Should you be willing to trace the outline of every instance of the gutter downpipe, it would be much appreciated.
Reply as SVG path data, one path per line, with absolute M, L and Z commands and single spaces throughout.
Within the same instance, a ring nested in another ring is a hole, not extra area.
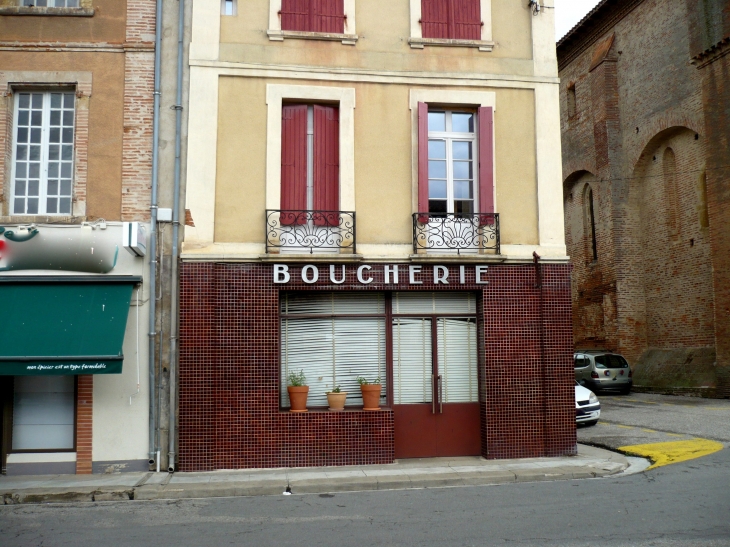
M 179 0 L 177 66 L 176 101 L 174 106 L 176 119 L 175 150 L 173 211 L 172 219 L 173 229 L 171 263 L 171 307 L 170 312 L 171 324 L 170 333 L 169 432 L 168 472 L 173 473 L 176 467 L 176 438 L 177 416 L 177 344 L 178 340 L 179 308 L 178 254 L 179 238 L 179 215 L 181 164 L 182 99 L 184 43 L 184 14 L 185 0 Z
M 156 245 L 157 229 L 159 154 L 159 134 L 161 63 L 162 17 L 163 0 L 156 0 L 156 11 L 154 69 L 153 114 L 153 129 L 151 203 L 151 231 L 149 241 L 150 271 L 149 286 L 149 405 L 149 465 L 153 466 L 156 462 L 159 471 L 158 448 L 156 400 L 157 402 L 156 385 L 155 349 L 156 335 L 156 301 L 157 253 Z

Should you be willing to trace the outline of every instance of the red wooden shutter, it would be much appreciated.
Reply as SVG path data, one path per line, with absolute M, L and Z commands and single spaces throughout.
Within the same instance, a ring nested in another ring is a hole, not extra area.
M 479 136 L 479 197 L 480 213 L 494 213 L 494 142 L 493 111 L 492 107 L 479 107 L 478 112 Z M 480 218 L 480 225 L 493 224 L 493 217 L 490 215 L 482 215 Z
M 332 33 L 344 34 L 344 0 L 312 0 L 313 4 L 313 24 L 311 30 L 315 32 Z
M 302 31 L 311 31 L 311 17 L 312 13 L 311 6 L 313 0 L 282 0 L 280 15 L 281 19 L 281 30 Z
M 481 40 L 481 0 L 451 0 L 453 7 L 453 32 L 451 37 L 456 39 L 471 40 Z
M 307 211 L 307 105 L 284 105 L 282 109 L 281 162 L 281 209 L 292 211 Z M 291 212 L 281 214 L 280 221 L 281 225 L 306 224 L 306 215 Z
M 418 213 L 427 213 L 418 216 L 418 221 L 422 223 L 428 222 L 429 200 L 428 165 L 428 104 L 420 102 L 418 104 Z
M 453 38 L 449 32 L 449 22 L 450 0 L 421 0 L 421 25 L 422 37 L 427 38 L 443 38 L 441 39 Z
M 314 211 L 336 211 L 325 215 L 315 215 L 313 224 L 335 226 L 339 225 L 339 214 L 335 213 L 340 210 L 339 201 L 339 114 L 338 107 L 315 105 L 314 110 L 314 207 Z

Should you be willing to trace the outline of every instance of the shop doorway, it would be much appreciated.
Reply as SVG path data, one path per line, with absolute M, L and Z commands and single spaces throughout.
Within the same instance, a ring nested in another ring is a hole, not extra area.
M 395 458 L 439 457 L 477 455 L 481 453 L 477 343 L 476 296 L 470 293 L 445 293 L 394 293 L 392 299 L 392 371 L 393 407 L 395 427 Z

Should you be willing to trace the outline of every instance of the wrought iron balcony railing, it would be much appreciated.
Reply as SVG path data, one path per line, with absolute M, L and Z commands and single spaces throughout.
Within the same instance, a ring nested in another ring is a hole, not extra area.
M 356 233 L 355 212 L 345 211 L 270 210 L 266 210 L 266 252 L 268 253 L 275 249 L 286 252 L 308 252 L 312 255 L 315 251 L 322 252 L 336 252 L 349 251 L 356 254 Z
M 446 214 L 416 213 L 413 216 L 413 248 L 415 254 L 420 250 L 427 250 L 447 252 L 456 251 L 457 254 L 479 252 L 485 250 L 494 250 L 495 254 L 500 254 L 499 213 Z

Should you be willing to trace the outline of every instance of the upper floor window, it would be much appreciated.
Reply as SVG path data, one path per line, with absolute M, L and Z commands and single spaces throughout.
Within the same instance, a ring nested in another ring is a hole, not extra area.
M 13 128 L 14 143 L 12 161 L 12 198 L 11 215 L 70 215 L 72 208 L 72 190 L 74 149 L 75 96 L 73 92 L 39 92 L 19 92 L 15 94 L 15 112 Z
M 423 38 L 477 40 L 482 40 L 481 0 L 421 0 L 421 30 Z
M 36 7 L 79 7 L 79 0 L 21 0 L 20 4 L 21 6 Z
M 221 0 L 221 15 L 232 16 L 237 15 L 237 0 Z
M 281 0 L 281 31 L 298 31 L 343 34 L 345 30 L 344 0 Z

